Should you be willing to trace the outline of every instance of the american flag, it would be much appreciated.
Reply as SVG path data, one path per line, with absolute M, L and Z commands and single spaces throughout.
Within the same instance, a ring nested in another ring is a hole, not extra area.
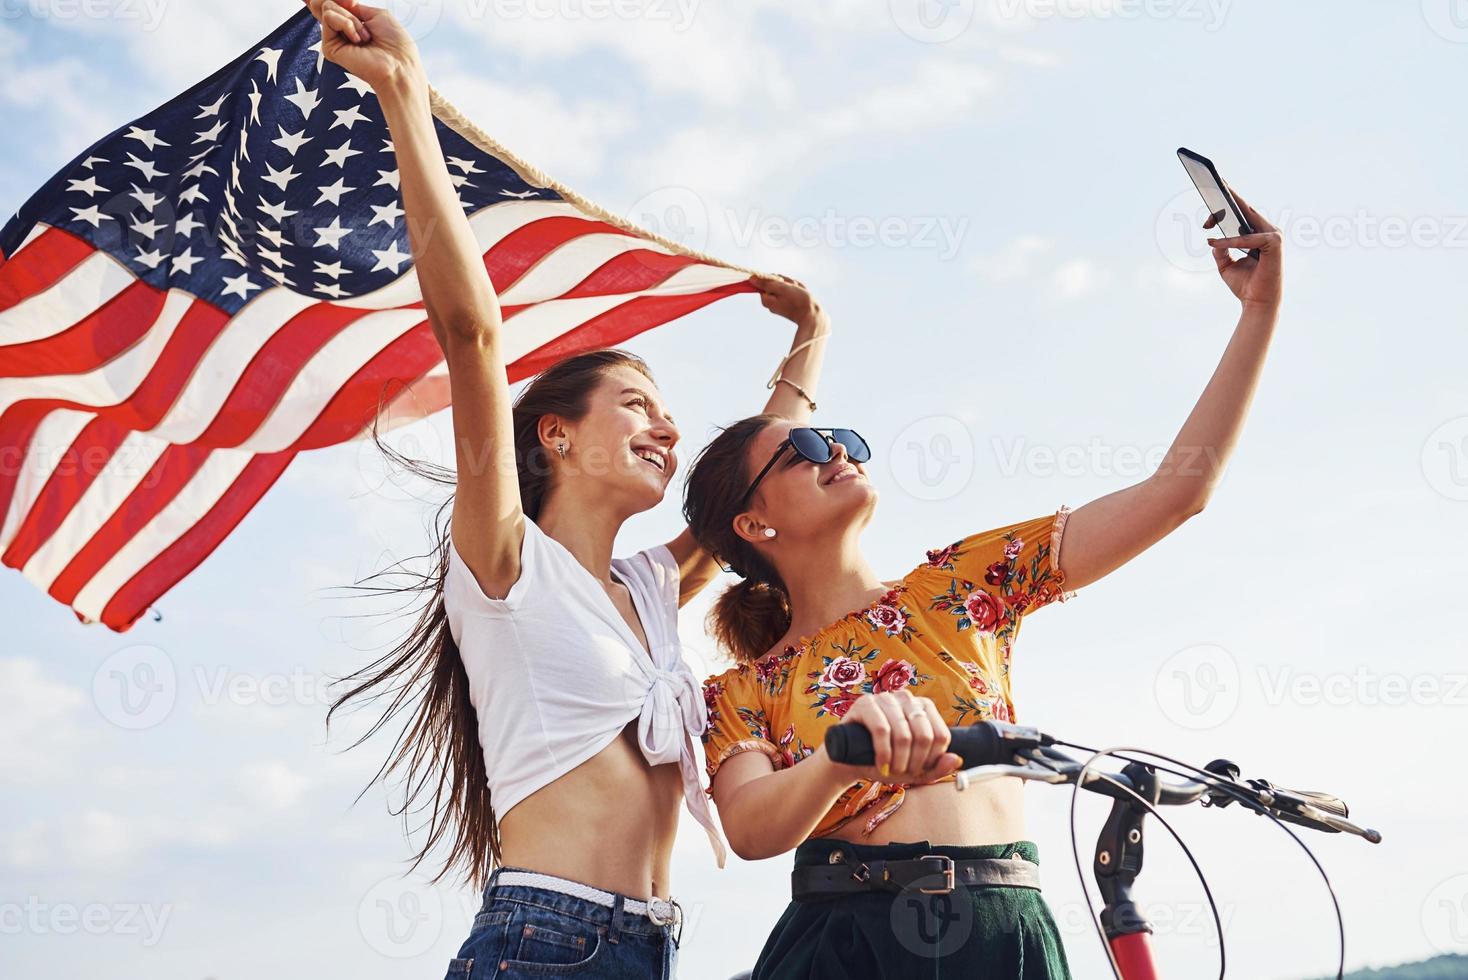
M 255 47 L 183 95 L 96 143 L 40 188 L 0 234 L 0 559 L 86 620 L 123 631 L 219 545 L 300 452 L 362 437 L 381 412 L 386 424 L 401 424 L 448 405 L 447 374 L 424 312 L 410 256 L 393 147 L 371 88 L 322 58 L 320 28 L 304 9 Z M 500 147 L 435 93 L 434 112 L 445 157 L 502 303 L 510 381 L 525 377 L 570 354 L 615 343 L 747 288 L 747 273 L 685 250 L 598 209 Z

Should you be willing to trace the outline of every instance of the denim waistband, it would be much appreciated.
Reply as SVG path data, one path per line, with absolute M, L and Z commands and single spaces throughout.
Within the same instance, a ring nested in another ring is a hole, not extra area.
M 955 845 L 935 844 L 925 840 L 913 842 L 894 842 L 886 844 L 870 844 L 854 843 L 834 838 L 812 838 L 800 843 L 795 852 L 794 865 L 828 864 L 832 851 L 840 850 L 859 860 L 902 860 L 930 854 L 945 855 L 956 860 L 988 858 L 1010 858 L 1017 855 L 1035 864 L 1039 865 L 1038 848 L 1034 842 L 1025 840 L 1002 844 L 980 845 Z
M 520 872 L 539 873 L 530 869 L 512 866 L 501 866 L 492 872 L 484 890 L 484 909 L 489 910 L 494 904 L 511 903 L 531 906 L 586 922 L 596 926 L 607 927 L 611 932 L 656 937 L 675 938 L 675 924 L 658 925 L 645 914 L 634 913 L 623 907 L 627 902 L 635 901 L 635 897 L 612 892 L 614 906 L 608 907 L 593 901 L 550 888 L 499 884 L 501 872 Z

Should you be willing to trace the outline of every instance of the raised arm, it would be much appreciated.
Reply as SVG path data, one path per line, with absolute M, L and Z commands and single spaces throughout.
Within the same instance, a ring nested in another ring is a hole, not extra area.
M 797 328 L 788 353 L 770 381 L 771 393 L 761 412 L 780 415 L 801 422 L 808 422 L 811 418 L 830 328 L 829 319 L 804 285 L 788 277 L 754 276 L 750 281 L 757 288 L 766 309 L 794 323 Z M 687 529 L 667 545 L 680 567 L 680 605 L 684 604 L 710 584 L 720 571 L 718 564 L 697 542 Z
M 1158 542 L 1206 506 L 1234 450 L 1255 392 L 1278 318 L 1282 294 L 1282 237 L 1277 229 L 1234 192 L 1257 234 L 1235 238 L 1209 239 L 1220 275 L 1242 304 L 1242 314 L 1231 339 L 1209 383 L 1154 474 L 1139 484 L 1097 499 L 1076 510 L 1068 520 L 1059 558 L 1067 589 L 1077 589 L 1097 581 Z M 1227 249 L 1260 249 L 1260 258 L 1232 259 Z M 1215 225 L 1211 217 L 1205 227 Z
M 519 576 L 519 554 L 524 527 L 513 448 L 512 403 L 502 351 L 500 306 L 477 243 L 449 175 L 434 126 L 427 81 L 413 39 L 389 12 L 350 0 L 306 0 L 313 14 L 323 25 L 324 56 L 374 87 L 393 140 L 414 267 L 430 324 L 445 356 L 450 379 L 458 484 L 451 531 L 454 544 L 487 595 L 503 596 Z

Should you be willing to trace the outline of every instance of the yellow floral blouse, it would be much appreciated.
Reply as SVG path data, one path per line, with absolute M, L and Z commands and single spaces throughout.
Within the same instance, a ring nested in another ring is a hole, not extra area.
M 765 752 L 778 771 L 814 754 L 829 727 L 840 722 L 857 697 L 873 692 L 905 690 L 933 700 L 949 726 L 1016 719 L 1009 677 L 1012 648 L 1025 614 L 1065 597 L 1058 557 L 1068 510 L 1063 507 L 1057 514 L 974 534 L 944 548 L 927 552 L 927 560 L 877 601 L 838 620 L 779 653 L 739 665 L 704 682 L 709 724 L 703 738 L 710 782 L 723 761 L 745 750 Z M 905 786 L 859 780 L 846 790 L 810 836 L 827 836 L 853 819 L 862 818 L 864 835 L 899 808 L 905 797 Z

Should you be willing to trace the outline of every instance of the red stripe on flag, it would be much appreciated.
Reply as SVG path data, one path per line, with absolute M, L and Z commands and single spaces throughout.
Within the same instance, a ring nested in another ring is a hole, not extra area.
M 101 615 L 102 623 L 115 630 L 124 631 L 143 614 L 150 604 L 200 564 L 243 519 L 280 476 L 296 455 L 288 452 L 256 455 L 209 511 L 172 544 L 140 570 L 108 601 Z
M 542 371 L 560 360 L 585 350 L 613 346 L 654 327 L 692 312 L 724 297 L 755 290 L 749 282 L 737 282 L 692 294 L 635 298 L 587 321 L 583 324 L 524 356 L 509 366 L 508 375 L 512 383 Z
M 64 568 L 48 590 L 53 597 L 69 606 L 84 586 L 113 556 L 178 494 L 204 463 L 210 453 L 208 449 L 192 446 L 170 446 L 159 457 L 130 494 Z
M 497 293 L 504 293 L 530 269 L 546 257 L 547 253 L 572 240 L 586 235 L 609 233 L 623 235 L 628 233 L 606 223 L 573 216 L 554 216 L 530 222 L 512 232 L 489 250 L 485 256 L 485 265 Z
M 442 353 L 428 322 L 424 321 L 394 340 L 358 370 L 336 393 L 317 418 L 289 448 L 296 452 L 342 442 L 360 433 L 397 390 L 402 382 L 412 383 L 442 361 Z
M 649 289 L 689 266 L 697 264 L 697 260 L 689 256 L 667 254 L 649 250 L 638 249 L 618 255 L 601 266 L 580 283 L 564 294 L 562 298 L 569 298 L 634 293 Z
M 142 281 L 136 281 L 75 324 L 56 334 L 36 341 L 0 347 L 0 363 L 5 377 L 28 377 L 85 373 L 108 361 L 134 344 L 152 327 L 164 305 L 166 294 Z
M 95 419 L 86 425 L 60 457 L 30 510 L 18 528 L 3 556 L 3 563 L 18 569 L 23 567 L 56 530 L 88 488 L 109 464 L 117 448 L 126 437 L 127 431 L 107 421 Z
M 92 245 L 81 238 L 55 228 L 48 228 L 23 250 L 0 265 L 0 313 L 51 287 L 95 251 Z
M 225 402 L 197 443 L 214 447 L 236 447 L 253 434 L 279 402 L 295 378 L 322 346 L 351 324 L 376 311 L 342 307 L 329 304 L 317 304 L 303 310 L 273 334 L 244 368 Z
M 0 416 L 0 529 L 2 529 L 19 479 L 23 471 L 31 443 L 40 424 L 52 408 L 47 402 L 30 402 L 15 406 Z

